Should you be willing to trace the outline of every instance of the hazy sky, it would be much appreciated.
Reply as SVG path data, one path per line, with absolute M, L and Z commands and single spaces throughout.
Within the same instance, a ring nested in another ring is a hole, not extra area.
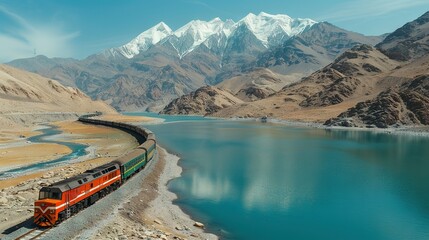
M 407 22 L 415 19 L 429 10 L 429 0 L 304 0 L 300 1 L 292 0 L 250 0 L 246 1 L 230 0 L 115 0 L 0 0 L 0 62 L 6 62 L 18 58 L 31 57 L 35 54 L 42 54 L 51 57 L 71 57 L 80 59 L 99 52 L 104 49 L 123 45 L 145 30 L 162 21 L 175 30 L 193 19 L 210 20 L 219 16 L 222 20 L 229 19 L 236 21 L 242 18 L 250 12 L 257 14 L 262 11 L 272 14 L 286 14 L 294 18 L 310 18 L 317 21 L 327 21 L 345 29 L 369 35 L 378 35 L 393 31 Z

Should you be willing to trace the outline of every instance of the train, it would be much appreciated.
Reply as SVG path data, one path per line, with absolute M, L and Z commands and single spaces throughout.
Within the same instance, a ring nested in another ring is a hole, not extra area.
M 88 170 L 81 174 L 52 184 L 41 188 L 39 192 L 39 196 L 34 205 L 34 223 L 40 227 L 53 227 L 65 220 L 76 214 L 83 209 L 93 204 L 98 200 L 118 188 L 131 177 L 143 169 L 150 160 L 152 160 L 156 150 L 156 139 L 154 134 L 149 130 L 133 125 L 117 122 L 102 120 L 91 118 L 102 114 L 97 112 L 97 113 L 80 116 L 78 120 L 84 123 L 102 125 L 126 130 L 131 132 L 143 139 L 140 145 L 131 151 L 110 162 L 92 169 Z

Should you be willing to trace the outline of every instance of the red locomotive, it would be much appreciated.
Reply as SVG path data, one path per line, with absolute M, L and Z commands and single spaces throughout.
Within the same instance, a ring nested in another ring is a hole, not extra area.
M 57 224 L 75 214 L 84 208 L 92 204 L 100 198 L 119 187 L 121 183 L 121 175 L 119 162 L 112 162 L 87 171 L 79 175 L 73 177 L 53 184 L 47 187 L 43 187 L 40 191 L 39 198 L 35 203 L 34 222 L 38 225 L 44 227 L 49 227 Z

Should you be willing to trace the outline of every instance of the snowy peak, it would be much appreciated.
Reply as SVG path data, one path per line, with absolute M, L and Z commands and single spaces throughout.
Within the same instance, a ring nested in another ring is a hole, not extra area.
M 174 33 L 175 36 L 180 37 L 185 36 L 183 35 L 189 34 L 193 36 L 196 41 L 199 41 L 207 39 L 210 35 L 214 34 L 222 30 L 224 23 L 224 22 L 219 19 L 212 19 L 214 20 L 208 22 L 199 20 L 194 20 L 190 22 L 176 31 Z
M 257 15 L 250 13 L 245 17 L 236 23 L 230 19 L 223 21 L 219 18 L 215 18 L 209 21 L 193 20 L 173 32 L 166 24 L 162 22 L 147 30 L 128 43 L 118 48 L 114 48 L 107 51 L 108 54 L 115 56 L 119 54 L 127 58 L 131 58 L 140 53 L 161 42 L 168 42 L 175 48 L 180 58 L 188 54 L 201 45 L 205 45 L 209 49 L 216 49 L 220 54 L 225 46 L 229 38 L 232 37 L 237 29 L 245 26 L 266 48 L 280 44 L 287 39 L 304 31 L 317 22 L 310 19 L 294 19 L 286 15 L 273 15 L 263 12 Z
M 163 22 L 161 22 L 159 23 L 147 31 L 152 33 L 154 34 L 159 33 L 164 33 L 169 35 L 173 32 L 170 27 Z
M 298 34 L 302 32 L 317 22 L 310 19 L 294 19 L 286 15 L 273 15 L 262 12 L 258 15 L 251 13 L 249 14 L 238 22 L 239 25 L 245 24 L 262 43 L 267 47 L 279 44 L 278 42 L 271 43 L 269 39 L 281 39 L 286 38 L 285 40 L 290 37 Z M 279 36 L 283 35 L 283 37 Z
M 160 23 L 142 33 L 130 43 L 135 42 L 142 45 L 147 44 L 155 44 L 157 43 L 166 37 L 172 34 L 173 31 L 165 24 L 165 23 L 161 22 Z
M 184 26 L 175 31 L 172 37 L 168 40 L 177 51 L 180 58 L 193 51 L 197 47 L 203 44 L 210 49 L 213 47 L 219 47 L 219 44 L 221 44 L 221 39 L 226 39 L 231 33 L 234 26 L 234 21 L 231 25 L 231 21 L 223 22 L 220 18 L 216 18 L 208 22 L 199 20 L 194 20 L 190 22 Z
M 161 22 L 153 27 L 145 31 L 128 43 L 118 48 L 113 50 L 113 52 L 117 51 L 122 55 L 128 58 L 131 58 L 140 53 L 146 51 L 150 47 L 156 44 L 170 35 L 174 32 L 163 22 Z

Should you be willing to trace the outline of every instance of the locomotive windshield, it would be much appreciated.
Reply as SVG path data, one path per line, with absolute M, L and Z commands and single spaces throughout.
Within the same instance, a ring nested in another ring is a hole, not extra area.
M 46 199 L 55 199 L 60 200 L 62 199 L 62 195 L 60 191 L 54 191 L 57 189 L 42 189 L 39 194 L 39 200 Z

